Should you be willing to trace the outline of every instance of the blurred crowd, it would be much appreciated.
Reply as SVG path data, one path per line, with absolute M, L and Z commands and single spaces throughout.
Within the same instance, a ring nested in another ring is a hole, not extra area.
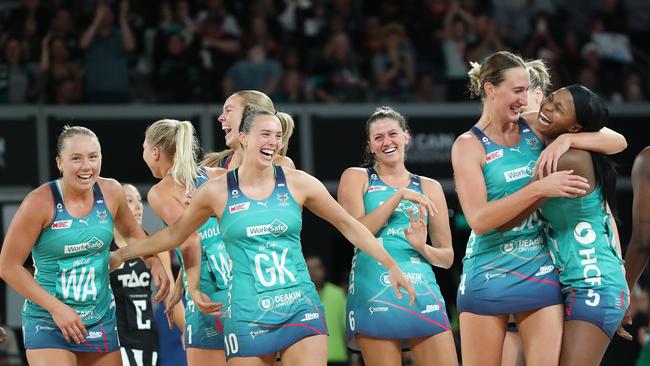
M 134 0 L 3 0 L 0 5 L 0 104 L 42 103 L 55 104 L 97 103 L 181 103 L 220 102 L 234 90 L 257 89 L 271 96 L 277 103 L 414 102 L 462 101 L 469 98 L 466 88 L 469 61 L 479 61 L 496 50 L 512 50 L 529 59 L 543 58 L 550 67 L 554 86 L 580 82 L 615 103 L 647 101 L 650 82 L 650 2 L 643 0 L 577 0 L 571 1 L 535 0 Z

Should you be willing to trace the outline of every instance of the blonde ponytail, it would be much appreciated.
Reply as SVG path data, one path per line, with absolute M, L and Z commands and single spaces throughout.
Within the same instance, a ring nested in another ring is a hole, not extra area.
M 287 113 L 283 112 L 277 112 L 276 115 L 280 122 L 283 131 L 282 138 L 282 147 L 278 153 L 278 154 L 282 156 L 286 156 L 289 146 L 289 141 L 293 133 L 295 125 L 294 121 L 292 116 Z
M 173 161 L 172 166 L 169 173 L 177 184 L 182 185 L 188 193 L 195 189 L 195 181 L 198 175 L 196 161 L 199 148 L 198 142 L 193 125 L 188 121 L 181 121 L 170 119 L 164 119 L 156 122 L 148 127 L 145 135 L 148 142 L 152 147 L 156 146 L 167 154 Z

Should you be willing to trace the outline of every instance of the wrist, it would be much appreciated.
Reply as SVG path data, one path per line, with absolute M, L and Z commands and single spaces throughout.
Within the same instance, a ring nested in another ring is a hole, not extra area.
M 398 263 L 389 255 L 388 255 L 379 261 L 387 270 L 390 270 L 392 266 L 396 265 Z

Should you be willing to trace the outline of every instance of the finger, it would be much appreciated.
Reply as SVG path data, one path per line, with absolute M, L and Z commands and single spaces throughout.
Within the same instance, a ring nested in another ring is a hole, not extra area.
M 430 201 L 429 203 L 430 207 L 430 211 L 431 210 L 433 211 L 432 216 L 438 214 L 439 212 L 438 208 L 433 204 L 434 203 Z
M 625 329 L 621 326 L 620 325 L 616 332 L 616 334 L 623 338 L 624 339 L 629 341 L 633 340 L 633 336 Z
M 83 338 L 80 331 L 76 325 L 72 325 L 68 330 L 69 330 L 69 334 L 70 334 L 75 343 L 79 344 Z
M 87 330 L 83 322 L 80 318 L 78 318 L 75 323 L 80 332 L 83 337 L 87 336 L 88 334 Z
M 412 208 L 410 206 L 408 209 L 410 223 L 412 226 L 415 222 L 415 220 Z
M 424 218 L 427 212 L 422 204 L 420 204 L 419 207 L 418 218 L 418 222 L 422 224 L 424 224 Z
M 65 327 L 61 327 L 60 329 L 63 335 L 64 339 L 67 342 L 65 343 L 70 343 L 70 338 L 68 334 L 68 332 Z
M 415 305 L 414 304 L 416 293 L 415 295 L 415 290 L 411 283 L 408 283 L 407 292 L 408 290 L 409 296 L 409 300 L 410 298 L 409 305 L 411 306 Z
M 553 164 L 552 171 L 553 172 L 557 171 L 559 166 L 559 159 L 560 159 L 562 155 L 556 155 L 553 160 Z
M 545 169 L 546 173 L 546 175 L 550 175 L 553 171 L 553 159 L 551 159 L 551 161 L 546 163 Z
M 391 285 L 393 289 L 396 293 L 396 295 L 398 299 L 402 299 L 402 295 L 399 286 L 400 288 L 398 281 L 391 280 Z
M 165 311 L 166 316 L 168 325 L 168 328 L 171 329 L 173 328 L 173 309 L 167 308 Z
M 157 290 L 153 298 L 153 302 L 155 303 L 159 303 L 162 299 L 163 297 L 161 292 L 159 291 L 161 290 Z

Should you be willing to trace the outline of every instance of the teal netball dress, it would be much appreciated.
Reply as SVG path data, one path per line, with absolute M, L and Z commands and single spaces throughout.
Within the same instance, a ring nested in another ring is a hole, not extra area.
M 612 229 L 610 227 L 611 216 L 607 213 L 599 185 L 594 191 L 584 197 L 574 198 L 551 198 L 541 207 L 541 213 L 547 224 L 547 235 L 551 252 L 556 266 L 560 272 L 560 281 L 565 299 L 565 320 L 582 320 L 596 325 L 611 338 L 620 324 L 628 304 L 629 295 L 623 271 L 621 267 L 623 262 L 617 252 Z
M 428 337 L 449 330 L 450 326 L 446 311 L 446 307 L 430 263 L 409 243 L 404 234 L 404 229 L 410 225 L 409 208 L 416 217 L 420 214 L 418 206 L 409 201 L 402 200 L 391 215 L 385 225 L 376 235 L 385 249 L 396 261 L 400 268 L 410 280 L 416 291 L 415 305 L 410 306 L 408 295 L 399 300 L 391 286 L 386 267 L 356 247 L 350 274 L 347 306 L 346 339 L 351 348 L 357 348 L 354 336 L 358 333 L 368 336 L 385 339 L 399 339 L 405 341 L 411 338 Z M 363 197 L 366 215 L 376 209 L 398 191 L 385 183 L 373 168 L 367 168 L 368 180 L 368 188 Z M 411 174 L 411 182 L 407 188 L 418 193 L 423 193 L 419 176 Z
M 506 231 L 492 230 L 483 234 L 470 233 L 463 262 L 463 269 L 457 294 L 457 307 L 459 313 L 466 311 L 474 314 L 489 315 L 510 314 L 538 309 L 562 303 L 562 296 L 557 271 L 554 266 L 545 240 L 542 221 L 536 211 L 513 229 Z M 520 133 L 520 140 L 514 147 L 498 145 L 475 126 L 471 130 L 483 145 L 486 155 L 486 162 L 482 169 L 487 191 L 488 201 L 498 200 L 516 192 L 530 181 L 536 161 L 543 147 L 541 142 L 530 129 L 521 117 L 518 122 Z
M 228 196 L 226 207 L 220 221 L 222 236 L 233 263 L 233 278 L 231 282 L 225 327 L 225 349 L 227 358 L 264 355 L 277 352 L 307 336 L 328 334 L 323 309 L 314 285 L 311 281 L 301 248 L 300 234 L 302 226 L 302 211 L 289 192 L 283 170 L 280 166 L 274 166 L 275 178 L 275 188 L 269 197 L 257 201 L 246 196 L 239 187 L 237 169 L 227 173 Z
M 65 207 L 59 181 L 48 182 L 54 204 L 54 216 L 47 228 L 43 229 L 32 250 L 32 255 L 35 269 L 34 278 L 42 288 L 78 313 L 86 328 L 88 334 L 80 344 L 66 342 L 61 331 L 53 320 L 49 312 L 34 302 L 26 299 L 22 314 L 25 349 L 57 348 L 77 352 L 111 352 L 119 349 L 115 311 L 115 304 L 109 278 L 109 251 L 113 236 L 113 219 L 107 206 L 98 183 L 93 186 L 93 206 L 89 214 L 80 218 L 73 217 Z

